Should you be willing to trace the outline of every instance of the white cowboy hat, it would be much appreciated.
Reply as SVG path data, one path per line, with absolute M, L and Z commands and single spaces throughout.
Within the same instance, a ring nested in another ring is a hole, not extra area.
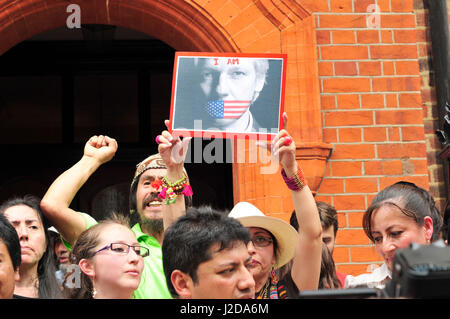
M 273 268 L 277 269 L 281 267 L 291 260 L 294 256 L 295 248 L 298 238 L 298 234 L 294 227 L 282 220 L 274 217 L 266 216 L 255 206 L 247 202 L 238 202 L 230 212 L 228 216 L 239 220 L 244 227 L 257 227 L 262 228 L 270 232 L 277 240 L 279 253 L 276 261 Z
M 53 226 L 50 227 L 46 230 L 54 232 L 58 234 L 59 234 L 59 231 Z

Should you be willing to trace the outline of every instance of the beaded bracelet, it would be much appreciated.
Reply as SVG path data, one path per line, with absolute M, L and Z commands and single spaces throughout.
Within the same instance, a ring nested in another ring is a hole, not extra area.
M 306 183 L 303 172 L 300 166 L 299 165 L 297 172 L 295 173 L 293 177 L 287 177 L 284 167 L 281 171 L 281 174 L 287 186 L 290 190 L 297 191 L 301 191 L 306 185 Z
M 169 182 L 166 177 L 162 177 L 162 184 L 163 188 L 158 196 L 163 199 L 165 199 L 165 204 L 172 204 L 176 202 L 177 196 L 182 194 L 186 196 L 192 196 L 193 194 L 192 189 L 187 178 L 186 174 L 183 174 L 183 177 L 173 183 Z
M 165 175 L 162 179 L 162 183 L 163 187 L 170 188 L 172 188 L 174 192 L 178 195 L 181 194 L 182 191 L 186 184 L 190 184 L 187 181 L 187 177 L 183 172 L 183 177 L 176 181 L 172 183 L 168 181 L 167 177 Z

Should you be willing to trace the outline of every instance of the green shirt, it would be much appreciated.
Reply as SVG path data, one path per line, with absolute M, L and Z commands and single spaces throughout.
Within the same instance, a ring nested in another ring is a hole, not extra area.
M 137 299 L 172 299 L 172 297 L 167 286 L 163 268 L 162 257 L 162 249 L 158 241 L 153 237 L 143 232 L 139 224 L 135 224 L 131 229 L 135 235 L 139 244 L 150 249 L 150 255 L 144 258 L 144 268 L 141 276 L 141 280 L 138 289 L 134 291 L 133 297 Z M 85 221 L 87 229 L 98 223 L 94 218 L 87 214 L 81 213 Z M 72 249 L 71 245 L 65 241 L 64 242 L 66 246 L 70 251 Z

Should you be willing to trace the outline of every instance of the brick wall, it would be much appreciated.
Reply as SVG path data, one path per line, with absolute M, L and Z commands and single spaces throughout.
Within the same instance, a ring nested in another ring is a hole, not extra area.
M 380 264 L 381 259 L 364 233 L 361 222 L 363 213 L 377 192 L 398 180 L 408 180 L 428 189 L 433 185 L 437 190 L 440 170 L 437 166 L 428 167 L 429 163 L 436 165 L 435 155 L 430 150 L 438 148 L 432 130 L 434 119 L 431 105 L 422 108 L 422 97 L 428 88 L 424 86 L 418 57 L 427 57 L 420 51 L 422 46 L 417 43 L 418 39 L 425 40 L 424 31 L 417 32 L 415 4 L 412 0 L 325 0 L 321 1 L 310 1 L 309 5 L 316 19 L 316 30 L 318 50 L 319 75 L 324 141 L 333 144 L 334 149 L 316 198 L 330 203 L 338 210 L 340 231 L 338 233 L 334 257 L 340 271 L 355 274 L 366 272 L 370 264 Z M 429 180 L 429 175 L 435 174 L 436 179 Z

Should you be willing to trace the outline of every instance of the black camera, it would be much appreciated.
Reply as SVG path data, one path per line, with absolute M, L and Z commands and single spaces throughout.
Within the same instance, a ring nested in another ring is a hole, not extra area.
M 445 245 L 443 241 L 441 240 L 429 245 L 425 245 L 411 244 L 409 248 L 397 250 L 394 259 L 392 278 L 386 285 L 383 293 L 388 297 L 396 298 L 400 297 L 411 298 L 450 298 L 450 247 Z

